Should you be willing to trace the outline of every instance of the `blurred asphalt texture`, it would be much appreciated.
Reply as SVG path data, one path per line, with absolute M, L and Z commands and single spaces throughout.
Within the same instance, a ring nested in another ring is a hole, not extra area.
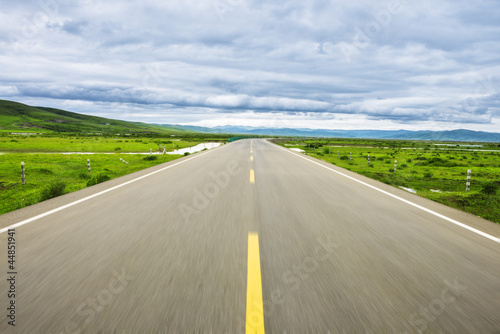
M 0 305 L 3 311 L 0 333 L 233 333 L 243 333 L 245 329 L 247 241 L 249 231 L 259 234 L 265 325 L 268 333 L 500 333 L 500 244 L 485 238 L 314 164 L 263 140 L 253 139 L 253 161 L 250 152 L 251 140 L 242 140 L 158 166 L 4 215 L 0 216 L 0 227 L 4 227 L 156 170 L 184 161 L 178 165 L 16 228 L 17 245 L 16 328 L 7 325 L 7 233 L 0 234 L 2 291 Z M 324 163 L 319 162 L 430 209 L 499 237 L 500 229 L 497 225 Z M 255 185 L 249 182 L 251 168 L 255 176 Z

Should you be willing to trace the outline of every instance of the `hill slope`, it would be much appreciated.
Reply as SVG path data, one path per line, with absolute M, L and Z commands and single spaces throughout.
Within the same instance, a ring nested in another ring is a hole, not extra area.
M 135 122 L 130 122 L 80 114 L 58 109 L 42 107 L 35 107 L 11 101 L 0 100 L 0 132 L 43 132 L 41 133 L 53 132 L 94 133 L 115 134 L 136 133 L 155 133 L 160 134 L 193 132 L 193 130 L 185 129 L 173 126 L 169 127 L 165 127 Z

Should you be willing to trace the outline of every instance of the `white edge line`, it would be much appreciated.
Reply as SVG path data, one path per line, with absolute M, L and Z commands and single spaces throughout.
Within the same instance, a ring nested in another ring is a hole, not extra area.
M 186 162 L 193 159 L 197 158 L 213 151 L 209 151 L 204 153 L 203 153 L 184 160 L 173 164 L 155 171 L 118 185 L 89 196 L 67 204 L 62 206 L 43 213 L 28 219 L 22 221 L 4 228 L 0 230 L 0 234 L 1 234 L 9 230 L 29 223 L 52 214 L 70 207 L 88 200 L 119 188 L 155 174 L 161 172 L 165 170 Z
M 489 239 L 497 243 L 500 243 L 500 238 L 495 237 L 491 235 L 469 226 L 460 222 L 419 205 L 395 195 L 378 188 L 355 178 L 347 175 L 341 172 L 335 170 L 322 164 L 295 153 L 276 144 L 272 144 L 267 141 L 265 141 L 272 145 L 276 145 L 277 147 L 301 158 L 311 162 L 319 166 L 334 172 L 345 177 L 368 187 L 387 195 L 433 215 L 473 232 Z

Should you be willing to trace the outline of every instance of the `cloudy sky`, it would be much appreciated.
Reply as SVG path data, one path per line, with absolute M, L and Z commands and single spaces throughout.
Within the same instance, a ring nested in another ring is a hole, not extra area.
M 204 126 L 233 125 L 343 129 L 467 129 L 500 132 L 500 2 L 496 0 L 392 0 L 384 1 L 362 0 L 341 1 L 301 0 L 291 1 L 247 0 L 22 0 L 3 0 L 0 12 L 0 98 L 112 118 L 153 123 L 188 124 Z

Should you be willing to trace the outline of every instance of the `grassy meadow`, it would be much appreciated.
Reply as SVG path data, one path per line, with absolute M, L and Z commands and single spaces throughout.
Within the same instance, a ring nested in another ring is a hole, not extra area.
M 21 153 L 25 152 L 29 153 L 40 152 L 121 152 L 147 153 L 151 149 L 157 153 L 160 144 L 165 147 L 168 151 L 194 146 L 200 143 L 205 142 L 204 138 L 197 139 L 187 138 L 180 139 L 123 137 L 111 137 L 93 136 L 89 137 L 81 136 L 24 136 L 20 135 L 0 137 L 0 152 L 16 152 Z
M 158 152 L 159 144 L 166 147 L 168 151 L 194 146 L 207 141 L 220 141 L 224 138 L 213 136 L 196 136 L 176 139 L 169 137 L 123 137 L 68 135 L 18 135 L 2 134 L 0 138 L 0 214 L 5 213 L 102 182 L 179 158 L 181 155 L 166 154 L 162 155 L 136 154 L 129 153 L 139 153 Z M 25 163 L 25 172 L 26 184 L 22 186 L 21 175 L 21 162 Z M 91 173 L 88 172 L 87 159 L 91 160 Z M 65 152 L 92 153 L 94 154 L 62 154 Z M 120 159 L 125 160 L 128 164 L 123 163 Z
M 459 209 L 495 222 L 500 224 L 500 147 L 496 144 L 418 142 L 412 141 L 370 140 L 342 139 L 324 139 L 302 140 L 297 139 L 278 142 L 288 148 L 299 148 L 309 155 L 396 187 L 403 187 L 414 190 L 418 195 Z M 470 191 L 466 192 L 467 169 L 471 169 L 471 182 Z M 394 165 L 397 159 L 397 169 L 394 173 Z M 371 158 L 368 165 L 368 154 Z

